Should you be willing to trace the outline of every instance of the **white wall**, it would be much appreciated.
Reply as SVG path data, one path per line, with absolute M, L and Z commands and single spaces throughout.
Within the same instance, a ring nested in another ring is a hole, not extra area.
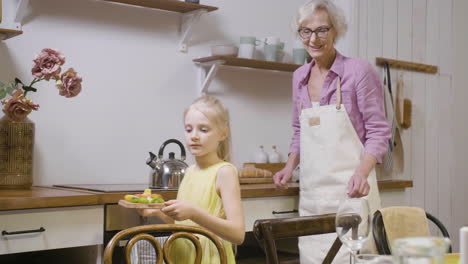
M 468 142 L 466 139 L 468 128 L 468 118 L 466 106 L 466 101 L 468 98 L 468 77 L 466 64 L 468 60 L 468 54 L 467 50 L 468 44 L 468 36 L 466 26 L 468 23 L 468 18 L 466 15 L 468 11 L 468 2 L 464 0 L 454 0 L 453 3 L 453 39 L 454 61 L 453 70 L 454 74 L 453 82 L 454 98 L 453 115 L 452 120 L 454 120 L 453 133 L 455 144 L 454 148 L 455 152 L 453 167 L 450 168 L 453 178 L 451 184 L 452 216 L 452 225 L 457 227 L 453 232 L 454 237 L 458 242 L 458 228 L 463 226 L 468 226 L 468 214 L 466 208 L 467 207 L 468 195 L 466 189 L 468 185 L 468 177 L 467 179 L 468 165 L 467 159 L 468 153 Z

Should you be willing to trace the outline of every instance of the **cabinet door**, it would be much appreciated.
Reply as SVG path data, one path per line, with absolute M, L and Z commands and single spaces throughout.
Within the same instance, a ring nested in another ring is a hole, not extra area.
M 84 206 L 82 207 L 75 207 L 57 208 L 3 211 L 0 212 L 0 254 L 6 254 L 42 250 L 72 247 L 103 244 L 103 227 L 104 225 L 103 206 Z
M 245 231 L 252 231 L 255 220 L 260 219 L 264 219 L 280 217 L 287 217 L 296 216 L 299 214 L 291 211 L 297 210 L 298 206 L 298 196 L 279 196 L 277 197 L 246 198 L 245 197 L 242 201 L 244 211 L 245 221 Z

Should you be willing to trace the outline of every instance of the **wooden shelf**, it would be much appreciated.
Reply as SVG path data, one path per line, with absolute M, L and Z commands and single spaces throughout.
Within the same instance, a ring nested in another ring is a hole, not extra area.
M 391 59 L 379 57 L 376 57 L 376 64 L 380 66 L 383 66 L 384 62 L 388 63 L 390 67 L 395 68 L 407 70 L 434 74 L 438 72 L 438 66 L 423 64 L 405 61 Z
M 0 40 L 5 40 L 14 37 L 23 33 L 24 32 L 20 30 L 4 29 L 0 28 Z
M 380 190 L 399 189 L 408 188 L 413 187 L 413 181 L 409 180 L 398 180 L 394 179 L 396 180 L 378 180 L 378 186 Z
M 138 6 L 152 8 L 174 12 L 185 13 L 200 9 L 204 9 L 210 12 L 218 9 L 217 7 L 197 4 L 193 3 L 175 0 L 105 0 L 103 1 L 111 2 L 120 3 Z
M 208 63 L 216 61 L 223 61 L 222 65 L 232 66 L 239 67 L 245 67 L 258 69 L 271 70 L 290 72 L 293 72 L 302 65 L 300 65 L 285 63 L 267 61 L 250 59 L 241 58 L 230 56 L 212 56 L 208 57 L 205 57 L 192 60 L 197 63 Z

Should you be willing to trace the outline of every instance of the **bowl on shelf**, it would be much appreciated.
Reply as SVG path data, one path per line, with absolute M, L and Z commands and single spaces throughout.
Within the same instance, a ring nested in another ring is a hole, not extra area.
M 233 45 L 214 45 L 216 46 L 211 46 L 211 55 L 214 56 L 237 56 L 238 52 L 238 47 L 237 47 Z

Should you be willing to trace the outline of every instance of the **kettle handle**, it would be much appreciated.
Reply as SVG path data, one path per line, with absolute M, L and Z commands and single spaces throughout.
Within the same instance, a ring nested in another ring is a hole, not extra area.
M 183 144 L 179 141 L 175 139 L 170 139 L 166 141 L 165 141 L 161 146 L 158 153 L 158 157 L 161 161 L 163 157 L 163 152 L 165 147 L 169 144 L 171 143 L 175 143 L 180 146 L 181 152 L 181 159 L 184 160 L 185 160 L 186 156 L 185 148 L 184 148 Z

